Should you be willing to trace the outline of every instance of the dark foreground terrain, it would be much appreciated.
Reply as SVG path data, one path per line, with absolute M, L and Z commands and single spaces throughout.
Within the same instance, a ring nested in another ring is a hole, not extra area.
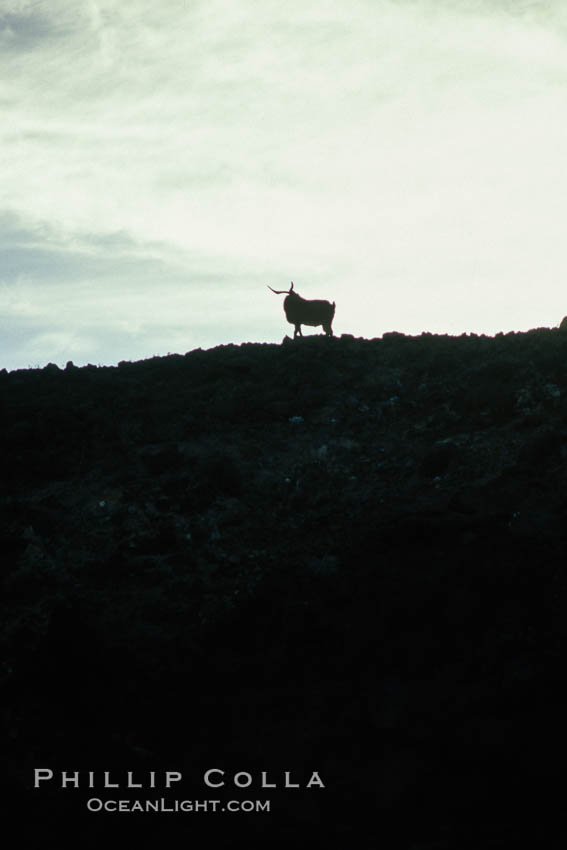
M 0 703 L 5 745 L 0 792 L 7 814 L 17 819 L 21 847 L 60 846 L 62 837 L 81 849 L 117 842 L 133 847 L 342 847 L 429 850 L 460 848 L 563 847 L 565 677 L 563 647 L 567 624 L 565 537 L 567 505 L 567 333 L 544 329 L 494 338 L 386 335 L 380 340 L 308 338 L 283 344 L 230 346 L 105 368 L 47 368 L 0 374 L 2 461 L 0 532 L 2 597 Z M 106 800 L 271 800 L 270 814 L 87 812 L 91 798 Z M 226 788 L 206 788 L 202 774 L 209 768 L 225 769 Z M 171 790 L 163 788 L 163 770 L 180 771 L 184 780 Z M 79 771 L 80 787 L 61 789 L 61 771 Z M 33 790 L 34 768 L 51 769 L 55 778 Z M 253 776 L 250 788 L 235 788 L 230 777 L 242 770 Z M 304 787 L 315 770 L 326 788 Z M 144 789 L 124 789 L 128 770 Z M 104 770 L 121 789 L 102 788 Z M 285 770 L 300 788 L 282 788 Z M 277 789 L 261 789 L 262 770 Z

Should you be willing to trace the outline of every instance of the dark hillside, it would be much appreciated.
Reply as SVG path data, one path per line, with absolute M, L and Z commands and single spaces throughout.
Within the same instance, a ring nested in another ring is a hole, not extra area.
M 543 329 L 494 337 L 386 334 L 381 340 L 311 337 L 277 345 L 232 345 L 108 368 L 86 366 L 0 373 L 2 610 L 0 700 L 6 747 L 2 797 L 17 814 L 24 846 L 51 846 L 62 833 L 84 848 L 118 837 L 134 846 L 193 847 L 342 847 L 432 850 L 517 847 L 526 836 L 545 848 L 562 847 L 563 761 L 559 740 L 565 714 L 563 647 L 566 625 L 565 523 L 567 507 L 567 334 Z M 87 813 L 86 800 L 93 798 L 270 799 L 271 813 Z M 33 786 L 33 768 L 116 774 L 182 771 L 183 787 L 143 791 Z M 251 788 L 206 789 L 202 776 L 209 767 L 252 774 Z M 280 786 L 286 770 L 303 787 L 317 770 L 326 788 L 261 789 L 261 771 Z

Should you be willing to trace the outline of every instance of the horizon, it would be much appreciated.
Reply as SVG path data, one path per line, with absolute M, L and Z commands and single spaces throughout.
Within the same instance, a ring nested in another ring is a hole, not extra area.
M 283 289 L 293 280 L 303 298 L 336 301 L 335 334 L 374 339 L 387 332 L 489 335 L 558 326 L 567 310 L 563 279 L 567 256 L 562 225 L 567 208 L 567 176 L 563 164 L 567 135 L 567 10 L 559 0 L 381 0 L 356 0 L 346 8 L 334 0 L 253 3 L 249 0 L 166 0 L 157 7 L 148 0 L 7 0 L 0 14 L 4 161 L 0 201 L 0 367 L 11 371 L 66 363 L 107 365 L 228 344 L 279 343 L 290 331 L 280 302 L 264 286 Z
M 89 368 L 113 369 L 128 365 L 134 365 L 151 360 L 163 360 L 173 357 L 186 357 L 198 352 L 213 352 L 218 349 L 229 348 L 238 348 L 242 346 L 257 346 L 272 345 L 279 348 L 286 343 L 292 345 L 301 345 L 303 340 L 315 339 L 328 340 L 324 333 L 310 333 L 297 340 L 287 335 L 279 342 L 259 340 L 251 340 L 239 342 L 224 342 L 208 347 L 198 347 L 181 352 L 168 351 L 167 353 L 151 354 L 141 358 L 133 359 L 126 359 L 116 362 L 77 362 L 70 360 L 64 363 L 51 362 L 12 368 L 0 367 L 0 373 L 5 372 L 9 374 L 19 371 L 40 371 L 54 367 L 59 371 L 65 371 L 70 368 L 78 369 Z M 426 331 L 414 334 L 406 334 L 398 330 L 387 331 L 379 337 L 358 337 L 349 333 L 345 333 L 331 337 L 335 341 L 340 341 L 368 343 L 379 342 L 390 336 L 417 339 L 421 337 L 441 338 L 446 337 L 457 340 L 462 338 L 495 340 L 499 337 L 520 336 L 542 331 L 561 331 L 558 326 L 549 327 L 541 326 L 518 331 L 499 331 L 494 334 L 488 334 L 472 332 L 454 333 L 433 333 Z M 333 345 L 333 341 L 324 344 Z

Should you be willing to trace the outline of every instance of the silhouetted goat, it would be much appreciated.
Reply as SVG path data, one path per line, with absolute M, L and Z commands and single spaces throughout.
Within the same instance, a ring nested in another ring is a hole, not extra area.
M 294 340 L 298 334 L 302 337 L 301 325 L 314 326 L 321 325 L 327 336 L 333 336 L 332 323 L 335 312 L 335 302 L 331 303 L 325 300 L 307 300 L 298 295 L 293 289 L 293 281 L 289 290 L 277 291 L 268 286 L 270 290 L 276 294 L 287 294 L 283 304 L 286 317 L 288 322 L 294 325 Z

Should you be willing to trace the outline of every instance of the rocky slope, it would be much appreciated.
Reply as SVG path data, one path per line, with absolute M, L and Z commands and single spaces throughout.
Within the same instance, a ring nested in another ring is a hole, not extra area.
M 306 338 L 277 345 L 233 345 L 117 366 L 0 372 L 2 459 L 0 541 L 2 554 L 1 711 L 7 743 L 1 789 L 30 848 L 59 833 L 93 847 L 110 837 L 221 848 L 240 837 L 250 846 L 351 846 L 356 829 L 365 830 L 355 846 L 427 850 L 511 847 L 531 833 L 553 848 L 561 841 L 562 775 L 559 735 L 565 710 L 563 645 L 566 628 L 565 532 L 567 453 L 567 336 L 557 329 L 494 337 L 386 334 L 381 340 Z M 271 799 L 270 815 L 87 814 L 91 789 L 31 788 L 34 768 L 89 771 L 181 771 L 186 799 Z M 254 775 L 253 787 L 213 793 L 202 785 L 203 770 L 217 768 Z M 261 771 L 303 783 L 317 770 L 326 788 L 262 790 Z M 536 804 L 544 807 L 545 820 L 535 817 Z

